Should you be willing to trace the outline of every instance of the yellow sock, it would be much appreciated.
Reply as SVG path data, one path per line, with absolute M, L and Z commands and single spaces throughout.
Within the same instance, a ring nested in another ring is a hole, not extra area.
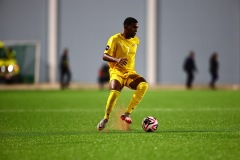
M 145 82 L 141 82 L 137 87 L 137 88 L 133 95 L 128 107 L 126 111 L 126 113 L 131 113 L 133 109 L 135 109 L 138 104 L 139 104 L 142 99 L 148 88 L 148 84 Z
M 120 92 L 115 90 L 111 90 L 110 93 L 110 94 L 107 101 L 105 114 L 104 118 L 105 118 L 109 119 L 110 115 L 110 114 L 112 111 L 116 103 L 118 97 L 120 93 Z

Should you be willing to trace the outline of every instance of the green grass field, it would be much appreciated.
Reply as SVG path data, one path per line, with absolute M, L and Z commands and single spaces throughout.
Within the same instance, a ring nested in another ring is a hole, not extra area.
M 28 160 L 37 159 L 50 160 L 55 159 L 78 160 L 144 160 L 148 159 L 165 160 L 235 160 L 240 159 L 240 95 L 239 91 L 226 91 L 194 90 L 190 91 L 180 90 L 168 90 L 148 91 L 141 103 L 132 114 L 132 118 L 133 122 L 130 127 L 130 130 L 126 130 L 127 127 L 119 118 L 127 105 L 133 92 L 129 90 L 123 90 L 114 109 L 107 127 L 101 132 L 96 129 L 97 123 L 103 118 L 108 91 L 88 90 L 42 91 L 33 90 L 35 91 L 0 91 L 0 159 L 3 160 L 30 159 Z M 141 120 L 147 116 L 152 116 L 156 117 L 159 123 L 159 127 L 157 131 L 153 133 L 147 133 L 142 130 L 141 125 Z

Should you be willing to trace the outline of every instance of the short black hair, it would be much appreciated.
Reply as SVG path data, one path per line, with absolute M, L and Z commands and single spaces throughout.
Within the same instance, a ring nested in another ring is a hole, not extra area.
M 138 22 L 135 18 L 131 17 L 129 17 L 125 19 L 123 24 L 124 26 L 127 25 L 131 25 L 133 23 L 138 23 Z

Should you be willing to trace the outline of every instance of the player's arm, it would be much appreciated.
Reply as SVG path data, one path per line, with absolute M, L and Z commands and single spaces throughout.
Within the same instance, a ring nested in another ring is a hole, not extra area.
M 126 65 L 128 60 L 126 59 L 128 58 L 116 58 L 111 56 L 106 53 L 104 53 L 103 56 L 103 60 L 109 62 L 115 62 L 121 66 L 125 66 Z

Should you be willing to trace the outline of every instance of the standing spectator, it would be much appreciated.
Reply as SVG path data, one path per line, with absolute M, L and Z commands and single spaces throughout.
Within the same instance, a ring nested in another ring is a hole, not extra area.
M 211 76 L 211 80 L 209 86 L 211 89 L 215 89 L 216 88 L 215 84 L 218 79 L 219 75 L 218 74 L 219 67 L 219 63 L 217 59 L 218 57 L 218 56 L 217 52 L 214 52 L 211 56 L 209 62 L 209 71 Z
M 60 84 L 62 89 L 68 88 L 71 78 L 71 74 L 70 69 L 69 60 L 68 56 L 69 52 L 67 48 L 65 48 L 62 56 L 60 62 Z
M 192 84 L 194 79 L 194 72 L 197 72 L 198 71 L 196 65 L 194 57 L 195 57 L 195 53 L 192 51 L 190 51 L 189 56 L 185 59 L 183 68 L 186 73 L 187 77 L 186 78 L 186 85 L 187 89 L 191 89 L 192 88 Z

